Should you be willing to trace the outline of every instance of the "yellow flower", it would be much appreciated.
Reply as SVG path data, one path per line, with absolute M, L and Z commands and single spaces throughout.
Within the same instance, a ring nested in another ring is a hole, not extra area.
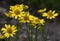
M 12 19 L 13 18 L 17 19 L 18 17 L 22 17 L 20 16 L 25 12 L 20 12 L 18 9 L 14 11 L 10 11 L 10 15 Z
M 17 4 L 13 6 L 10 6 L 10 10 L 12 10 L 12 11 L 16 9 L 20 9 L 20 11 L 22 11 L 24 7 L 24 5 L 22 4 L 18 5 L 20 4 Z
M 27 9 L 28 9 L 28 6 L 27 5 L 19 4 L 21 5 L 17 4 L 13 6 L 12 7 L 11 5 L 9 10 L 11 10 L 7 13 L 5 13 L 6 16 L 12 18 L 17 19 L 23 15 L 25 13 L 24 8 Z
M 28 24 L 32 19 L 33 21 L 33 16 L 29 14 L 31 13 L 28 12 L 26 12 L 19 18 L 20 22 L 25 23 L 27 22 Z
M 44 21 L 45 23 L 44 19 L 40 19 L 36 17 L 34 17 L 34 19 L 30 22 L 33 24 L 44 25 Z
M 22 4 L 18 5 L 20 4 L 17 4 L 13 6 L 10 6 L 10 12 L 9 10 L 8 14 L 4 14 L 8 17 L 9 17 L 17 19 L 18 17 L 22 17 L 20 15 L 24 13 L 23 8 L 24 10 L 24 5 Z
M 5 37 L 1 32 L 0 34 L 0 39 L 6 38 Z
M 45 22 L 44 19 L 40 19 L 40 24 L 43 25 L 44 25 Z
M 13 37 L 13 34 L 14 36 L 17 30 L 15 26 L 16 25 L 11 25 L 13 26 L 5 24 L 5 29 L 4 26 L 1 30 L 3 31 L 5 37 L 9 38 L 10 36 Z
M 42 15 L 43 17 L 47 17 L 47 19 L 55 19 L 56 16 L 58 16 L 58 13 L 55 13 L 55 11 L 49 10 L 48 12 L 44 12 Z
M 36 30 L 36 27 L 39 31 L 41 27 L 39 26 L 44 25 L 45 22 L 44 19 L 40 19 L 37 17 L 33 17 L 33 20 L 31 20 L 31 24 L 30 25 L 34 27 Z
M 43 9 L 38 10 L 38 12 L 40 12 L 41 13 L 46 11 L 48 9 L 45 8 Z

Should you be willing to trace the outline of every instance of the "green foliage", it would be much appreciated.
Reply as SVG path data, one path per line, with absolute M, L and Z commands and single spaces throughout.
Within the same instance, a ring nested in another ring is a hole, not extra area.
M 59 12 L 60 12 L 59 9 L 60 11 L 60 0 L 9 0 L 9 3 L 11 4 L 15 4 L 19 3 L 17 4 L 23 3 L 28 5 L 32 7 L 32 6 L 36 9 L 41 8 L 45 8 L 45 7 L 49 9 L 56 10 Z

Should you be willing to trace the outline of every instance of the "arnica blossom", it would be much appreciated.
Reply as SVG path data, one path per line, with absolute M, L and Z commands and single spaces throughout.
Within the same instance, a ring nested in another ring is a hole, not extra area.
M 22 4 L 18 5 L 20 4 L 17 4 L 13 6 L 10 6 L 10 10 L 12 10 L 12 11 L 17 9 L 21 9 L 19 10 L 22 11 L 24 7 L 24 5 Z
M 40 19 L 36 17 L 34 17 L 34 18 L 31 22 L 31 23 L 36 24 L 44 25 L 44 21 L 45 23 L 44 19 Z
M 17 19 L 19 17 L 20 17 L 21 14 L 24 13 L 23 10 L 24 5 L 22 4 L 18 5 L 20 4 L 17 4 L 13 6 L 10 6 L 10 11 L 7 13 L 4 14 L 8 17 L 9 17 Z
M 38 26 L 44 25 L 45 22 L 44 19 L 40 19 L 36 17 L 33 17 L 35 18 L 31 21 L 31 25 L 35 27 L 33 28 L 36 28 Z M 39 28 L 40 28 L 41 27 L 39 27 Z
M 0 35 L 0 39 L 4 39 L 5 37 L 1 32 Z
M 39 13 L 45 12 L 47 9 L 45 8 L 43 9 L 38 10 Z
M 3 31 L 5 37 L 10 38 L 8 37 L 13 37 L 13 35 L 15 35 L 17 31 L 16 27 L 14 26 L 16 25 L 11 25 L 13 26 L 5 24 L 5 28 L 4 26 L 1 30 Z
M 31 13 L 28 12 L 26 12 L 22 15 L 21 16 L 19 19 L 20 22 L 25 23 L 29 23 L 32 19 L 33 21 L 33 16 L 29 14 Z
M 18 19 L 16 18 L 20 17 L 21 14 L 25 12 L 23 12 L 24 6 L 23 4 L 18 5 L 18 4 L 14 6 L 10 6 L 10 9 L 9 13 L 10 11 L 10 16 L 13 18 Z
M 43 17 L 47 17 L 47 19 L 55 19 L 56 16 L 58 16 L 58 13 L 55 13 L 55 9 L 54 11 L 50 10 L 48 12 L 44 12 L 42 15 Z
M 13 6 L 10 6 L 10 11 L 7 13 L 5 13 L 6 16 L 11 18 L 18 19 L 19 16 L 20 18 L 22 13 L 23 15 L 25 11 L 24 12 L 24 8 L 28 8 L 28 6 L 27 5 L 19 4 L 21 5 L 17 4 Z
M 17 10 L 14 12 L 10 12 L 11 19 L 12 18 L 18 19 L 16 18 L 21 17 L 21 14 L 25 13 L 23 12 L 19 12 L 21 11 Z

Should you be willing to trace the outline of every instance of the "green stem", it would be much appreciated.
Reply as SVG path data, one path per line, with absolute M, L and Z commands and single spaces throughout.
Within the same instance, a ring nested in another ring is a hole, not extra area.
M 35 37 L 35 41 L 37 41 L 37 39 L 38 29 L 36 27 Z
M 50 27 L 49 26 L 49 22 L 48 25 L 48 29 L 47 27 L 46 37 L 45 41 L 47 40 L 47 35 L 48 37 Z
M 31 20 L 29 25 L 30 35 L 30 41 L 34 41 L 33 40 L 32 30 L 33 30 L 30 24 L 31 24 Z
M 16 36 L 16 41 L 18 41 L 20 39 L 18 35 L 19 33 L 20 31 L 21 33 L 22 26 L 23 24 L 22 23 L 18 23 L 18 22 L 17 20 L 17 25 L 18 29 L 17 27 L 18 30 Z
M 32 28 L 30 28 L 30 41 L 33 41 L 32 34 Z
M 28 36 L 27 34 L 28 40 L 29 41 L 30 41 L 30 35 L 29 30 L 30 32 L 29 24 L 26 23 L 27 32 Z
M 44 29 L 46 28 L 42 28 L 42 36 L 43 40 L 41 41 L 47 41 L 47 37 L 49 32 L 50 26 L 49 28 L 49 24 L 48 22 L 47 32 L 44 32 Z
M 46 40 L 45 39 L 45 36 L 44 27 L 42 27 L 42 41 Z

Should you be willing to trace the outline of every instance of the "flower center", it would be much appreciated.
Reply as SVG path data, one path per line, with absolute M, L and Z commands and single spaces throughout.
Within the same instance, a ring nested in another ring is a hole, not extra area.
M 50 11 L 48 14 L 49 17 L 52 17 L 53 15 Z
M 20 14 L 20 11 L 18 9 L 13 12 L 17 15 Z
M 12 29 L 10 28 L 8 28 L 7 31 L 10 35 L 12 33 Z
M 39 19 L 34 20 L 38 23 L 40 22 Z
M 26 20 L 29 20 L 29 18 L 30 17 L 26 16 L 25 15 L 24 20 L 28 21 Z

